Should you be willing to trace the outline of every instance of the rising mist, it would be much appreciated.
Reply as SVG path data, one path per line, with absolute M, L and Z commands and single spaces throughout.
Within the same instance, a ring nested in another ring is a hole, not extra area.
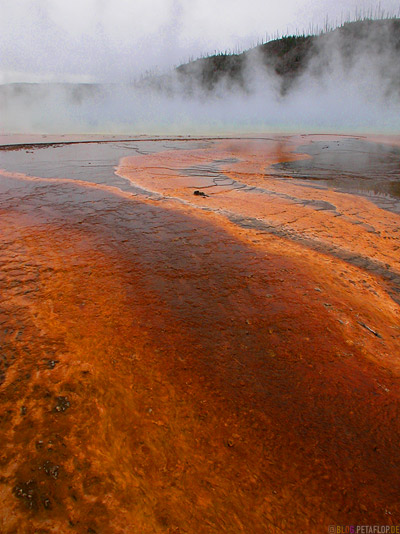
M 148 75 L 128 84 L 104 83 L 98 84 L 11 84 L 0 86 L 1 128 L 4 133 L 70 133 L 189 134 L 271 131 L 366 131 L 399 132 L 400 126 L 400 19 L 351 22 L 333 31 L 317 36 L 277 40 L 236 55 L 220 55 L 189 63 L 163 75 Z

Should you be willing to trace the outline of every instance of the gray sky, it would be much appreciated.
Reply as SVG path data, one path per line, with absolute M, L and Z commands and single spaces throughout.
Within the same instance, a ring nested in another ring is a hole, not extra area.
M 313 27 L 323 28 L 327 17 L 329 25 L 334 25 L 349 17 L 354 18 L 356 9 L 364 14 L 380 9 L 398 15 L 400 8 L 400 0 L 278 0 L 0 0 L 0 83 L 24 81 L 130 81 L 146 70 L 155 69 L 164 70 L 202 54 L 229 49 L 246 49 L 267 35 L 271 36 L 309 30 Z

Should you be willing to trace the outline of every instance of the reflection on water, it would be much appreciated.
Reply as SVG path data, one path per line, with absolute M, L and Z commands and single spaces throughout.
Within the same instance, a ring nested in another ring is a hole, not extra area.
M 28 145 L 16 150 L 0 150 L 0 167 L 12 172 L 24 173 L 28 175 L 59 179 L 64 178 L 73 179 L 114 186 L 124 191 L 137 192 L 142 192 L 123 179 L 118 176 L 114 172 L 120 158 L 134 154 L 145 155 L 170 150 L 171 143 L 166 141 L 122 142 L 107 142 L 51 144 L 33 148 Z M 176 150 L 182 150 L 190 148 L 197 148 L 204 145 L 204 142 L 194 141 L 181 142 L 177 141 L 173 144 Z
M 312 156 L 308 159 L 281 163 L 273 166 L 276 171 L 283 171 L 294 177 L 307 180 L 325 187 L 355 194 L 368 195 L 378 206 L 400 212 L 398 199 L 400 198 L 400 148 L 384 144 L 374 143 L 359 139 L 349 138 L 343 138 L 332 141 L 316 141 L 311 144 L 298 147 L 297 153 Z

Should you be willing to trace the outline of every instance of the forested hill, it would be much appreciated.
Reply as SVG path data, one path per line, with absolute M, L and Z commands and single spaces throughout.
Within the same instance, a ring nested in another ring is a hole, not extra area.
M 252 74 L 255 70 L 262 71 L 266 74 L 276 76 L 279 81 L 281 93 L 285 93 L 299 76 L 311 68 L 313 75 L 321 74 L 332 68 L 332 62 L 339 61 L 344 69 L 349 69 L 367 57 L 370 62 L 373 57 L 385 76 L 389 75 L 400 89 L 400 18 L 379 20 L 365 20 L 347 23 L 331 31 L 316 35 L 289 36 L 267 42 L 239 54 L 226 54 L 222 53 L 195 60 L 177 67 L 176 72 L 179 82 L 190 91 L 198 87 L 212 91 L 222 82 L 232 87 L 251 89 Z

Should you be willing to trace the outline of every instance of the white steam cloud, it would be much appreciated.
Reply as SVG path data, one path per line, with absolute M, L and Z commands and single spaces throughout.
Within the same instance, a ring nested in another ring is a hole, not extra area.
M 241 71 L 241 84 L 227 74 L 220 76 L 211 89 L 201 81 L 203 62 L 198 62 L 190 67 L 191 73 L 184 77 L 176 71 L 162 76 L 151 76 L 134 83 L 58 84 L 9 84 L 0 86 L 1 130 L 5 133 L 118 133 L 135 134 L 201 134 L 266 131 L 351 131 L 400 132 L 400 21 L 377 21 L 373 24 L 359 23 L 350 30 L 336 30 L 318 38 L 314 43 L 309 59 L 297 75 L 278 75 L 273 67 L 265 68 L 265 59 L 261 47 L 244 56 Z

